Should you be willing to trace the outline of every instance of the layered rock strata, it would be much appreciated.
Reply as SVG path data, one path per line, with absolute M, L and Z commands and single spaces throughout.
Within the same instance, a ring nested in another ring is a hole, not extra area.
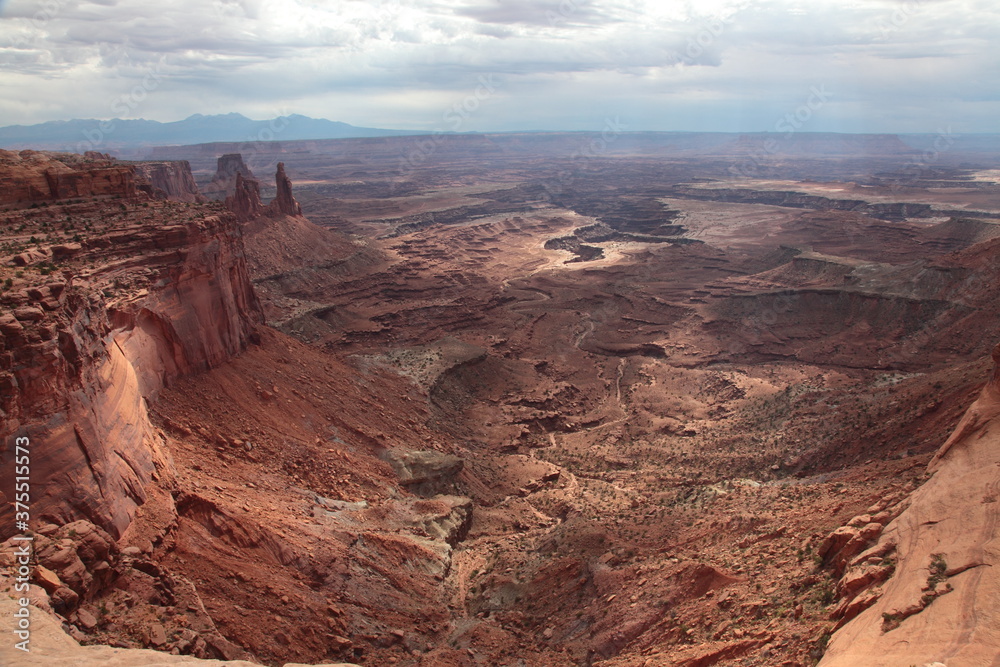
M 9 287 L 0 297 L 0 383 L 2 387 L 0 441 L 10 444 L 16 436 L 29 438 L 32 450 L 32 517 L 59 525 L 86 518 L 118 538 L 129 524 L 153 479 L 169 473 L 169 464 L 160 447 L 162 439 L 147 418 L 147 401 L 178 377 L 219 365 L 241 351 L 253 338 L 262 313 L 247 272 L 240 226 L 229 212 L 146 200 L 136 193 L 133 166 L 109 168 L 119 179 L 115 188 L 92 174 L 91 163 L 67 155 L 42 159 L 21 153 L 29 167 L 7 173 L 4 204 L 15 205 L 38 188 L 39 174 L 58 172 L 62 184 L 73 183 L 68 192 L 113 196 L 108 203 L 58 204 L 37 215 L 68 219 L 79 227 L 76 241 L 47 244 L 19 238 L 12 240 L 14 253 L 0 258 L 1 265 L 23 267 L 7 271 Z M 6 212 L 8 228 L 50 224 L 17 209 Z M 13 489 L 14 461 L 6 455 L 0 467 L 0 489 Z M 13 529 L 13 507 L 5 496 L 0 511 L 4 537 Z M 67 164 L 79 167 L 67 173 Z
M 1000 345 L 993 352 L 995 367 L 990 381 L 928 466 L 933 477 L 907 499 L 898 516 L 885 527 L 870 532 L 881 537 L 861 552 L 848 553 L 842 560 L 847 569 L 837 586 L 842 601 L 836 612 L 849 621 L 835 634 L 820 667 L 883 667 L 914 664 L 980 665 L 995 664 L 1000 645 L 996 629 L 1000 624 L 1000 543 L 997 530 L 1000 525 Z

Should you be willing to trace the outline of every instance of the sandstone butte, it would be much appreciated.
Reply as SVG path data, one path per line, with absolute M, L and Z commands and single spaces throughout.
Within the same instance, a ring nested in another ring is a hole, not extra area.
M 186 163 L 131 165 L 101 155 L 67 156 L 29 151 L 0 153 L 0 204 L 12 220 L 28 206 L 76 199 L 77 213 L 107 219 L 118 209 L 117 219 L 74 243 L 24 244 L 10 261 L 20 267 L 44 267 L 57 258 L 64 269 L 22 279 L 0 298 L 0 378 L 3 442 L 25 432 L 47 452 L 33 460 L 34 513 L 50 522 L 39 530 L 39 544 L 48 565 L 36 572 L 33 654 L 15 654 L 8 637 L 0 647 L 3 664 L 146 665 L 191 664 L 249 665 L 209 621 L 187 643 L 201 642 L 202 654 L 235 658 L 209 661 L 140 649 L 82 645 L 61 630 L 55 611 L 71 612 L 78 627 L 93 625 L 79 603 L 111 580 L 111 570 L 128 561 L 162 583 L 169 578 L 137 548 L 121 549 L 116 545 L 144 506 L 160 507 L 150 500 L 157 485 L 176 490 L 165 433 L 152 423 L 148 407 L 164 389 L 187 377 L 223 367 L 260 339 L 264 313 L 249 271 L 243 233 L 267 217 L 292 230 L 302 226 L 301 211 L 282 163 L 277 166 L 275 200 L 265 207 L 256 181 L 235 167 L 227 208 L 203 203 Z M 836 628 L 820 666 L 995 665 L 1000 651 L 1000 573 L 995 572 L 1000 481 L 1000 371 L 996 367 L 989 382 L 930 464 L 932 478 L 902 502 L 858 518 L 824 539 L 818 555 L 838 574 Z M 433 566 L 419 576 L 440 578 L 449 545 L 466 536 L 471 507 L 466 498 L 446 495 L 462 469 L 460 462 L 432 452 L 393 460 L 380 475 L 393 468 L 416 487 L 448 477 L 441 487 L 430 484 L 427 500 L 411 499 L 397 506 L 399 527 L 422 521 L 422 546 Z M 212 526 L 238 544 L 268 549 L 268 558 L 283 564 L 295 559 L 239 521 L 222 522 L 223 511 L 201 496 L 178 494 L 175 500 L 193 512 L 216 513 Z M 364 516 L 364 504 L 318 498 L 321 513 Z M 377 555 L 403 553 L 405 539 L 368 536 Z M 708 568 L 699 597 L 738 580 Z M 0 489 L 13 488 L 13 468 L 0 467 Z M 0 612 L 6 625 L 13 616 L 14 602 L 0 598 Z M 12 526 L 13 508 L 4 497 L 0 525 Z M 654 664 L 712 664 L 705 652 L 692 660 Z M 755 640 L 747 639 L 716 650 L 715 657 Z M 532 485 L 559 477 L 546 468 Z M 204 208 L 175 210 L 170 202 L 183 202 Z M 259 389 L 262 400 L 273 400 L 272 389 Z M 337 634 L 327 635 L 335 642 L 351 643 Z M 251 447 L 248 441 L 219 447 Z M 411 560 L 400 555 L 399 568 Z

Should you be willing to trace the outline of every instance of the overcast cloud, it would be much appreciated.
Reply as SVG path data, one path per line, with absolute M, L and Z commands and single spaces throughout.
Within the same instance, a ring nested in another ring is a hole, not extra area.
M 771 131 L 782 118 L 808 103 L 815 89 L 826 91 L 802 129 L 819 131 L 934 132 L 950 126 L 954 132 L 1000 132 L 1000 47 L 1000 11 L 992 0 L 823 1 L 517 0 L 413 0 L 408 2 L 348 0 L 179 0 L 166 4 L 126 0 L 11 0 L 0 4 L 0 126 L 74 118 L 146 118 L 169 122 L 194 114 L 239 112 L 256 119 L 298 113 L 372 127 L 429 130 L 602 130 L 608 118 L 617 118 L 631 130 Z

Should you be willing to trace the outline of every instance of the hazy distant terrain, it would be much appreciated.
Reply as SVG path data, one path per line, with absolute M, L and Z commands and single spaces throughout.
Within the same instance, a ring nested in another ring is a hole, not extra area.
M 271 151 L 264 146 L 271 142 L 429 135 L 436 137 L 433 153 L 444 136 L 477 135 L 481 133 L 447 133 L 360 127 L 341 122 L 295 114 L 267 120 L 254 120 L 237 113 L 214 115 L 195 114 L 183 120 L 165 123 L 142 119 L 77 119 L 0 127 L 0 148 L 13 149 L 57 150 L 81 153 L 91 150 L 126 158 L 188 156 L 192 145 L 215 143 L 209 152 L 228 143 L 227 152 Z M 1000 134 L 957 134 L 943 127 L 937 134 L 848 134 L 798 131 L 742 133 L 710 132 L 614 132 L 612 140 L 598 147 L 600 154 L 741 155 L 758 161 L 773 155 L 835 155 L 865 158 L 892 156 L 909 156 L 914 164 L 922 168 L 955 163 L 969 158 L 994 157 L 1000 153 Z M 484 134 L 529 137 L 532 150 L 541 143 L 563 142 L 566 136 L 588 137 L 592 132 L 552 132 L 536 133 L 502 132 Z M 588 156 L 587 142 L 581 142 L 580 156 Z M 153 150 L 164 146 L 185 148 L 177 150 Z
M 165 144 L 190 144 L 214 141 L 253 142 L 257 141 L 371 137 L 416 134 L 411 131 L 377 129 L 353 126 L 346 123 L 294 114 L 267 120 L 253 120 L 237 113 L 210 115 L 195 114 L 181 121 L 164 123 L 142 119 L 75 119 L 64 121 L 52 121 L 35 125 L 16 125 L 0 127 L 0 147 L 11 149 L 29 148 L 81 152 L 92 150 L 102 152 L 131 151 L 144 147 Z

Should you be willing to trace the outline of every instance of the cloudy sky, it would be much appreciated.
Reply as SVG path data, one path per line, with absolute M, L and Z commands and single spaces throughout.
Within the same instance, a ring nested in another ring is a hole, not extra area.
M 258 119 L 297 113 L 371 127 L 429 130 L 600 130 L 611 120 L 630 130 L 765 131 L 792 117 L 807 131 L 977 132 L 1000 132 L 1000 5 L 993 0 L 445 0 L 176 0 L 166 3 L 131 0 L 0 0 L 0 126 L 74 118 L 145 118 L 171 122 L 195 114 L 240 113 Z

